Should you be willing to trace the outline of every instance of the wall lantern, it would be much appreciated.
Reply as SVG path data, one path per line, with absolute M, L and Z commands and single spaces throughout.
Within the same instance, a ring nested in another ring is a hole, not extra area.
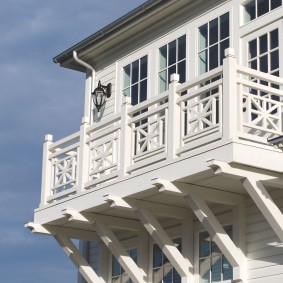
M 112 84 L 110 83 L 106 86 L 102 85 L 100 81 L 98 83 L 98 87 L 92 92 L 92 96 L 93 102 L 95 106 L 96 107 L 98 112 L 99 112 L 102 107 L 105 103 L 106 102 L 106 98 L 109 98 L 111 95 L 111 90 Z

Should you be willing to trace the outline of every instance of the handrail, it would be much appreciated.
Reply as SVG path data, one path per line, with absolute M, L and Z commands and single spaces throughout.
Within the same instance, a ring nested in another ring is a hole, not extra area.
M 51 144 L 51 146 L 49 148 L 50 151 L 54 151 L 57 148 L 61 146 L 63 146 L 71 142 L 80 137 L 80 131 L 76 132 L 66 137 Z

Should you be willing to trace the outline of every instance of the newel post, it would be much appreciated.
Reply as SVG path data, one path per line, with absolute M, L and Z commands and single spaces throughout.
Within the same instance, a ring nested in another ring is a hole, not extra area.
M 181 130 L 181 118 L 180 107 L 177 103 L 177 99 L 179 96 L 176 91 L 176 87 L 180 84 L 179 81 L 179 74 L 172 74 L 170 77 L 169 91 L 168 112 L 168 120 L 167 135 L 167 139 L 168 145 L 167 143 L 168 157 L 170 159 L 172 159 L 176 157 L 176 149 L 180 146 Z
M 43 206 L 47 204 L 47 199 L 51 194 L 52 171 L 52 162 L 49 158 L 50 153 L 51 153 L 49 149 L 52 144 L 53 136 L 51 135 L 46 135 L 44 144 L 43 149 L 42 169 L 41 193 L 41 201 L 40 206 Z
M 131 125 L 128 124 L 129 117 L 128 113 L 128 109 L 132 106 L 131 103 L 131 98 L 129 97 L 124 96 L 122 105 L 121 110 L 121 130 L 120 145 L 120 149 L 119 160 L 120 158 L 119 167 L 119 176 L 120 178 L 126 175 L 127 175 L 127 167 L 131 165 L 132 153 L 132 132 Z
M 234 49 L 228 47 L 225 51 L 225 58 L 223 61 L 223 135 L 224 139 L 232 139 L 237 137 L 238 126 L 239 108 L 238 103 L 238 99 L 237 74 L 237 62 Z
M 87 133 L 87 129 L 89 126 L 89 118 L 87 117 L 83 117 L 82 119 L 82 123 L 80 127 L 80 138 L 78 154 L 78 158 L 77 177 L 78 191 L 83 191 L 85 183 L 89 180 L 89 165 L 90 160 L 89 155 L 90 155 L 89 148 L 87 141 L 88 134 Z

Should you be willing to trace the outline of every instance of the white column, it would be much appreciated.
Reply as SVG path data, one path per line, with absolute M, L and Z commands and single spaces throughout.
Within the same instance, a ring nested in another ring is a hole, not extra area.
M 43 152 L 42 169 L 42 173 L 41 192 L 41 201 L 40 206 L 43 206 L 47 204 L 47 199 L 51 194 L 52 171 L 52 162 L 49 158 L 50 151 L 49 150 L 49 149 L 52 144 L 53 135 L 46 135 L 45 138 L 45 142 L 43 148 Z
M 176 157 L 176 149 L 180 146 L 181 132 L 181 119 L 180 106 L 176 103 L 178 96 L 176 92 L 176 88 L 179 84 L 179 75 L 177 74 L 172 74 L 170 78 L 169 91 L 168 119 L 167 136 L 168 146 L 167 144 L 168 155 L 168 159 L 172 159 Z
M 80 144 L 78 158 L 78 177 L 77 175 L 78 181 L 78 191 L 83 191 L 84 189 L 84 184 L 88 181 L 89 177 L 89 161 L 90 163 L 89 156 L 89 146 L 86 141 L 88 136 L 86 132 L 87 128 L 89 127 L 89 123 L 88 122 L 89 118 L 87 117 L 83 117 L 82 120 L 82 124 L 80 128 Z
M 120 149 L 120 164 L 118 165 L 120 170 L 119 177 L 123 177 L 123 176 L 127 175 L 127 167 L 131 165 L 132 151 L 132 130 L 130 125 L 128 125 L 128 110 L 131 106 L 131 102 L 130 97 L 123 97 L 123 102 L 121 110 L 121 128 Z
M 240 116 L 239 111 L 242 111 L 242 109 L 239 109 L 238 102 L 239 104 L 238 93 L 238 89 L 236 80 L 237 78 L 237 63 L 234 49 L 230 48 L 225 50 L 225 54 L 226 58 L 223 61 L 223 135 L 225 139 L 231 139 L 237 137 L 237 133 L 239 125 L 238 120 Z

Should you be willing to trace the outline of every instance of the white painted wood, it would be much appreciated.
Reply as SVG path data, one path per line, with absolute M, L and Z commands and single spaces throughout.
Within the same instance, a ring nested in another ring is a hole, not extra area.
M 274 202 L 269 194 L 263 185 L 259 180 L 250 177 L 243 180 L 243 185 L 254 201 L 273 229 L 276 234 L 283 243 L 283 214 Z
M 136 213 L 146 229 L 161 249 L 171 263 L 180 275 L 182 277 L 187 277 L 189 274 L 189 268 L 193 265 L 190 263 L 186 260 L 175 246 L 171 239 L 168 236 L 162 227 L 158 222 L 152 213 L 147 210 L 139 209 Z
M 242 279 L 244 282 L 246 278 L 246 258 L 244 254 L 234 243 L 227 234 L 219 222 L 210 209 L 200 196 L 196 193 L 193 193 L 185 197 L 188 203 L 195 214 L 199 220 L 209 233 L 212 239 L 217 245 L 233 267 L 240 269 L 238 274 L 234 274 L 235 278 L 233 279 Z
M 102 278 L 97 276 L 97 275 L 88 263 L 80 253 L 77 248 L 70 239 L 69 239 L 65 236 L 57 234 L 54 237 L 63 250 L 78 269 L 81 274 L 88 283 L 92 283 L 97 282 L 101 283 L 105 282 Z

